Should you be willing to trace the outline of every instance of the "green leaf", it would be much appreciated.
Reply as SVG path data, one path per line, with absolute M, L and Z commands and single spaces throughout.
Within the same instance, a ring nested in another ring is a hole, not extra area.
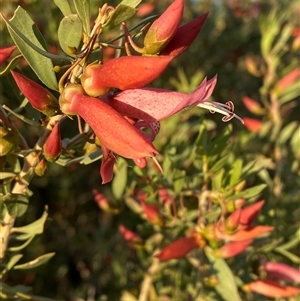
M 300 263 L 300 257 L 299 257 L 296 255 L 286 250 L 282 249 L 279 247 L 277 248 L 274 249 L 274 250 L 284 256 L 288 259 L 294 263 L 299 265 Z
M 293 150 L 293 151 L 298 159 L 300 156 L 300 147 L 299 149 L 300 141 L 300 129 L 299 124 L 293 135 L 291 139 L 291 146 Z
M 75 7 L 77 13 L 82 23 L 84 29 L 84 31 L 89 37 L 90 33 L 90 0 L 73 0 Z
M 174 190 L 175 194 L 179 194 L 182 190 L 185 185 L 186 179 L 186 171 L 184 170 L 174 169 L 173 174 L 173 180 Z
M 212 267 L 217 273 L 218 283 L 215 287 L 216 291 L 220 294 L 224 301 L 242 301 L 238 292 L 237 284 L 234 276 L 230 268 L 224 260 L 219 258 L 214 258 L 214 257 L 210 255 L 210 250 L 207 246 L 206 249 L 206 254 L 208 258 L 212 265 Z
M 223 179 L 225 172 L 224 168 L 223 170 L 222 168 L 218 173 L 213 176 L 212 181 L 212 186 L 213 190 L 218 191 L 222 189 L 222 185 Z
M 12 256 L 9 261 L 6 265 L 5 268 L 6 272 L 13 268 L 15 265 L 23 256 L 22 254 L 17 254 L 13 256 Z
M 298 122 L 295 121 L 288 124 L 288 125 L 284 127 L 280 133 L 279 138 L 277 142 L 279 142 L 281 144 L 285 144 L 291 137 L 294 133 L 296 129 L 299 125 L 298 126 Z
M 55 254 L 54 252 L 50 253 L 49 253 L 42 255 L 31 261 L 26 263 L 14 266 L 13 269 L 18 270 L 30 269 L 35 268 L 45 263 L 51 259 Z
M 34 235 L 43 233 L 44 227 L 44 225 L 47 219 L 48 213 L 47 208 L 46 208 L 43 214 L 39 219 L 28 225 L 21 227 L 16 227 L 12 228 L 12 234 L 13 232 L 22 233 L 26 233 L 33 236 Z
M 228 163 L 228 156 L 224 156 L 224 157 L 218 160 L 213 166 L 210 170 L 213 174 L 217 173 L 223 168 L 226 163 Z
M 138 6 L 141 2 L 143 0 L 123 0 L 121 3 L 121 4 L 133 7 L 134 8 Z
M 27 196 L 20 194 L 12 194 L 8 193 L 8 194 L 4 196 L 3 200 L 5 205 L 7 209 L 9 214 L 13 217 L 19 217 L 23 215 L 26 211 L 28 207 L 28 203 L 29 201 L 27 197 Z
M 230 200 L 234 200 L 240 198 L 244 198 L 248 199 L 256 196 L 260 194 L 267 186 L 266 184 L 261 184 L 256 186 L 255 186 L 245 190 L 239 193 L 232 195 L 234 196 L 230 196 L 226 199 Z
M 43 37 L 39 31 L 37 27 L 28 14 L 24 9 L 19 6 L 16 10 L 12 19 L 8 21 L 2 16 L 6 23 L 9 32 L 11 37 L 26 60 L 41 81 L 51 89 L 56 90 L 58 89 L 57 85 L 57 81 L 53 70 L 53 66 L 52 61 L 48 58 L 42 55 L 30 46 L 28 44 L 28 40 L 39 49 L 40 49 L 47 53 L 47 47 Z
M 134 8 L 130 6 L 124 5 L 121 2 L 111 14 L 108 20 L 104 25 L 105 26 L 114 26 L 118 25 L 122 22 L 125 21 L 135 15 L 137 9 Z
M 24 243 L 18 246 L 14 247 L 10 247 L 9 250 L 11 252 L 17 252 L 23 249 L 28 245 L 29 245 L 32 240 L 33 240 L 34 236 L 30 236 Z
M 118 159 L 117 167 L 117 171 L 113 179 L 112 184 L 112 192 L 116 199 L 121 199 L 123 195 L 126 188 L 127 180 L 127 165 L 128 167 L 127 161 L 120 157 Z
M 67 54 L 72 56 L 73 55 L 70 51 L 70 47 L 78 49 L 81 41 L 82 35 L 82 25 L 81 21 L 77 15 L 76 16 L 75 14 L 64 17 L 60 23 L 58 30 L 58 37 L 59 43 L 63 51 Z
M 235 160 L 232 166 L 230 180 L 230 186 L 232 186 L 239 182 L 240 180 L 241 172 L 242 174 L 243 162 L 241 158 Z
M 69 2 L 65 0 L 54 0 L 54 2 L 61 11 L 65 17 L 66 16 L 72 14 L 71 8 Z

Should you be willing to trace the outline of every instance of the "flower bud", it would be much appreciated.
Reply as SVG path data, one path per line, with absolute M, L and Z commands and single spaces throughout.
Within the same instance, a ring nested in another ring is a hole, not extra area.
M 45 143 L 43 148 L 44 152 L 44 155 L 47 161 L 52 162 L 56 161 L 58 158 L 61 152 L 62 148 L 61 136 L 60 133 L 59 122 L 56 122 L 50 134 Z
M 33 107 L 37 110 L 50 117 L 58 113 L 59 109 L 57 100 L 53 94 L 45 88 L 30 79 L 26 77 L 21 74 L 14 71 L 10 71 L 15 80 L 17 85 L 23 94 L 28 100 Z
M 267 280 L 257 280 L 243 286 L 243 290 L 247 292 L 254 292 L 270 298 L 284 298 L 291 297 L 295 295 L 300 294 L 300 289 L 295 287 L 287 286 L 281 286 L 279 285 L 275 282 Z
M 144 41 L 144 49 L 145 53 L 153 55 L 159 53 L 164 47 L 173 37 L 178 27 L 181 20 L 183 14 L 184 4 L 184 0 L 175 0 L 164 12 L 160 17 L 153 22 L 145 36 Z
M 45 172 L 47 167 L 46 162 L 43 158 L 35 167 L 34 170 L 36 175 L 40 176 L 40 177 L 44 175 Z
M 19 138 L 18 134 L 17 134 L 11 130 L 3 127 L 0 127 L 0 157 L 4 156 L 10 153 L 17 147 L 19 142 Z
M 173 259 L 179 259 L 184 257 L 192 250 L 198 247 L 197 241 L 196 240 L 194 236 L 190 236 L 192 237 L 187 237 L 181 238 L 175 241 L 160 251 L 159 254 L 155 255 L 160 261 L 165 261 Z
M 81 82 L 84 89 L 87 94 L 94 97 L 103 95 L 107 92 L 109 88 L 117 88 L 123 90 L 138 88 L 145 86 L 160 76 L 167 67 L 173 58 L 169 56 L 150 57 L 142 56 L 123 56 L 108 61 L 102 65 L 93 64 L 88 66 L 85 68 L 81 78 Z
M 235 242 L 231 242 L 224 245 L 220 248 L 215 250 L 212 252 L 213 256 L 221 258 L 228 258 L 233 257 L 244 251 L 252 242 L 254 240 L 250 239 L 248 240 L 241 241 Z
M 142 240 L 140 236 L 136 233 L 130 230 L 123 225 L 119 225 L 119 230 L 123 237 L 127 242 L 135 244 L 139 244 L 142 243 Z
M 16 48 L 16 46 L 14 45 L 12 46 L 0 48 L 0 65 L 6 62 L 6 60 L 10 57 L 12 53 Z
M 160 226 L 163 226 L 164 222 L 163 216 L 161 214 L 157 205 L 153 204 L 147 204 L 145 201 L 141 201 L 141 205 L 144 213 L 145 213 L 147 220 L 153 224 Z
M 208 13 L 206 13 L 187 23 L 181 26 L 176 30 L 175 34 L 168 44 L 165 47 L 160 53 L 160 55 L 165 55 L 175 57 L 179 56 L 182 53 L 190 46 L 197 36 L 202 28 L 203 25 L 207 17 Z
M 285 264 L 277 262 L 265 262 L 262 266 L 267 273 L 269 279 L 271 278 L 281 280 L 288 282 L 300 283 L 300 272 L 299 268 L 297 269 Z

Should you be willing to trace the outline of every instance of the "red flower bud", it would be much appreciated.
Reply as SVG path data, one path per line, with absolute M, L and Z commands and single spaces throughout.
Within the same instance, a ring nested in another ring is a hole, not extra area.
M 300 294 L 300 289 L 298 288 L 288 286 L 284 287 L 279 285 L 275 282 L 267 280 L 257 280 L 255 281 L 247 284 L 243 286 L 243 289 L 248 292 L 250 291 L 253 292 L 272 298 L 279 298 L 290 297 L 295 295 Z
M 160 76 L 167 67 L 173 58 L 169 56 L 150 57 L 142 56 L 124 56 L 110 60 L 102 65 L 90 65 L 85 68 L 81 78 L 81 82 L 84 89 L 88 95 L 96 97 L 105 94 L 109 88 L 117 88 L 123 90 L 138 88 L 145 86 Z
M 213 251 L 213 255 L 216 257 L 223 258 L 228 258 L 233 257 L 244 251 L 252 242 L 254 240 L 250 239 L 248 240 L 241 241 L 235 242 L 231 242 L 224 245 L 220 248 Z
M 159 53 L 164 47 L 171 39 L 174 35 L 178 27 L 183 14 L 184 4 L 184 0 L 175 0 L 164 12 L 160 17 L 153 22 L 145 36 L 144 41 L 144 50 L 146 54 L 151 54 L 153 55 Z
M 152 144 L 148 142 L 141 132 L 128 122 L 125 118 L 112 108 L 101 100 L 85 95 L 83 89 L 80 85 L 73 84 L 65 88 L 59 100 L 61 106 L 61 110 L 66 114 L 72 115 L 77 114 L 83 118 L 91 127 L 102 144 L 108 149 L 115 153 L 127 158 L 136 159 L 147 157 L 153 157 L 158 153 Z
M 50 134 L 45 143 L 43 148 L 44 152 L 44 155 L 47 161 L 52 162 L 56 161 L 60 154 L 62 149 L 62 145 L 60 133 L 59 122 L 56 122 Z
M 288 282 L 300 283 L 300 272 L 299 268 L 297 269 L 294 268 L 282 263 L 274 262 L 265 262 L 263 265 L 264 269 L 267 273 L 268 277 L 269 278 L 281 280 Z
M 243 102 L 245 106 L 250 112 L 254 114 L 261 115 L 265 114 L 265 112 L 264 108 L 261 107 L 258 102 L 251 98 L 246 96 L 245 95 L 242 99 Z
M 59 108 L 57 100 L 52 93 L 45 88 L 30 79 L 26 77 L 21 74 L 11 70 L 12 75 L 15 80 L 17 85 L 23 94 L 28 100 L 33 107 L 37 110 L 50 117 L 56 114 L 59 110 Z
M 206 13 L 187 23 L 181 26 L 177 29 L 175 34 L 171 40 L 160 53 L 160 55 L 168 55 L 173 57 L 177 57 L 189 47 L 195 39 L 199 33 L 207 17 L 208 13 Z
M 250 226 L 259 213 L 265 202 L 266 201 L 262 200 L 260 201 L 255 203 L 242 209 L 241 211 L 240 220 L 240 226 L 242 227 L 246 227 Z
M 181 238 L 175 241 L 163 249 L 161 250 L 159 254 L 155 255 L 160 261 L 165 261 L 173 259 L 179 259 L 184 257 L 192 250 L 198 247 L 197 239 L 193 236 L 189 237 L 187 237 Z
M 141 243 L 142 241 L 142 240 L 139 236 L 139 235 L 125 227 L 124 225 L 119 225 L 119 230 L 125 240 L 130 243 Z
M 141 205 L 144 213 L 145 213 L 146 217 L 150 223 L 161 226 L 164 224 L 164 220 L 162 215 L 161 214 L 157 205 L 153 204 L 148 204 L 144 201 L 141 201 Z
M 14 45 L 12 46 L 0 48 L 0 65 L 6 62 L 6 60 L 10 57 L 12 53 L 16 48 L 16 46 Z
M 300 76 L 300 69 L 299 67 L 294 69 L 281 78 L 278 83 L 277 86 L 280 90 L 284 90 L 293 85 L 297 80 L 299 84 Z
M 275 227 L 267 226 L 253 226 L 255 227 L 248 228 L 245 230 L 241 230 L 231 235 L 221 232 L 217 230 L 216 233 L 217 238 L 229 241 L 241 241 L 246 240 L 253 239 L 267 233 L 272 231 L 274 228 Z
M 246 117 L 245 117 L 242 119 L 244 120 L 244 124 L 247 129 L 252 132 L 259 132 L 261 129 L 263 125 L 262 121 L 252 118 Z

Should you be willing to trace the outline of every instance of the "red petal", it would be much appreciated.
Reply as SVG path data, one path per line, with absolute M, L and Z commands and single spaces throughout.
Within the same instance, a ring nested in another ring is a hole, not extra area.
M 166 247 L 158 254 L 156 256 L 159 260 L 164 261 L 173 259 L 177 259 L 185 257 L 190 251 L 198 247 L 198 245 L 195 238 L 192 236 L 193 237 L 189 237 L 181 238 L 175 241 Z

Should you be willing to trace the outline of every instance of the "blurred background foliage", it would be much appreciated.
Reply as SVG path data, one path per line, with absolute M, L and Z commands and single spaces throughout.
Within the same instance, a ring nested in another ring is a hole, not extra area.
M 49 209 L 49 217 L 43 234 L 35 238 L 24 251 L 24 262 L 48 252 L 57 253 L 48 264 L 28 271 L 12 270 L 6 281 L 12 285 L 32 286 L 34 294 L 55 299 L 72 300 L 135 300 L 132 295 L 137 295 L 142 281 L 151 263 L 151 255 L 154 249 L 161 241 L 160 233 L 165 235 L 164 246 L 181 236 L 187 224 L 193 221 L 197 209 L 198 189 L 229 189 L 227 177 L 233 174 L 239 159 L 244 169 L 248 163 L 255 162 L 263 167 L 250 174 L 243 185 L 243 189 L 266 183 L 266 188 L 249 200 L 265 199 L 266 203 L 258 221 L 275 227 L 271 237 L 254 245 L 250 255 L 241 255 L 229 261 L 231 268 L 240 277 L 247 279 L 255 270 L 256 259 L 261 256 L 299 266 L 300 262 L 299 244 L 293 244 L 289 250 L 275 249 L 280 245 L 293 241 L 299 235 L 300 215 L 299 198 L 300 192 L 299 73 L 300 23 L 300 9 L 298 0 L 273 1 L 253 0 L 190 0 L 185 3 L 184 22 L 208 11 L 209 15 L 199 36 L 187 52 L 175 60 L 163 76 L 154 82 L 153 86 L 187 92 L 192 91 L 206 75 L 209 79 L 218 73 L 218 82 L 212 97 L 219 102 L 234 101 L 236 114 L 247 119 L 246 127 L 236 120 L 224 124 L 218 114 L 213 115 L 199 108 L 189 109 L 163 122 L 161 131 L 155 143 L 160 153 L 159 159 L 166 173 L 160 177 L 153 166 L 140 172 L 131 162 L 120 159 L 116 172 L 127 177 L 126 189 L 117 175 L 112 184 L 102 186 L 99 174 L 99 161 L 86 165 L 72 164 L 66 167 L 50 163 L 43 178 L 35 177 L 30 186 L 32 195 L 27 213 L 16 221 L 17 226 L 28 224 L 41 216 L 46 204 Z M 154 280 L 149 300 L 225 300 L 202 283 L 201 269 L 196 269 L 185 259 L 165 264 Z M 1 0 L 1 12 L 9 18 L 18 5 L 22 6 L 36 22 L 45 37 L 51 51 L 55 53 L 61 52 L 57 40 L 57 31 L 62 15 L 52 0 Z M 152 202 L 158 202 L 157 190 L 162 184 L 181 206 L 179 211 L 180 221 L 172 228 L 162 229 L 148 222 L 134 205 L 134 187 L 144 188 L 149 194 Z M 138 233 L 144 242 L 143 246 L 131 247 L 124 240 L 118 229 L 121 224 Z M 0 81 L 1 103 L 14 104 L 14 91 L 6 89 L 9 75 Z M 209 170 L 226 155 L 226 159 L 216 171 L 224 170 L 218 180 L 203 169 L 205 158 L 209 158 Z M 102 210 L 94 199 L 94 189 L 106 196 L 109 206 L 115 210 Z M 170 1 L 149 0 L 149 4 L 154 5 L 151 14 L 162 12 Z M 2 21 L 0 25 L 1 46 L 10 45 L 11 40 Z M 34 127 L 25 126 L 24 131 L 29 141 L 35 142 L 38 134 Z M 287 85 L 278 82 L 293 69 L 299 70 L 295 81 L 287 79 Z M 91 11 L 96 17 L 98 7 L 104 2 L 91 0 Z M 62 126 L 62 137 L 72 132 L 72 127 L 67 123 Z M 269 300 L 261 296 L 254 297 L 243 295 L 243 300 Z M 34 74 L 23 64 L 23 73 L 34 79 Z M 200 263 L 203 255 L 200 250 L 198 255 Z M 109 5 L 115 5 L 119 1 L 110 1 Z M 247 98 L 252 99 L 252 106 L 247 103 Z M 138 20 L 138 16 L 131 20 L 132 24 Z M 202 271 L 210 268 L 203 264 Z M 146 180 L 152 179 L 151 186 Z M 231 196 L 239 192 L 231 191 Z

